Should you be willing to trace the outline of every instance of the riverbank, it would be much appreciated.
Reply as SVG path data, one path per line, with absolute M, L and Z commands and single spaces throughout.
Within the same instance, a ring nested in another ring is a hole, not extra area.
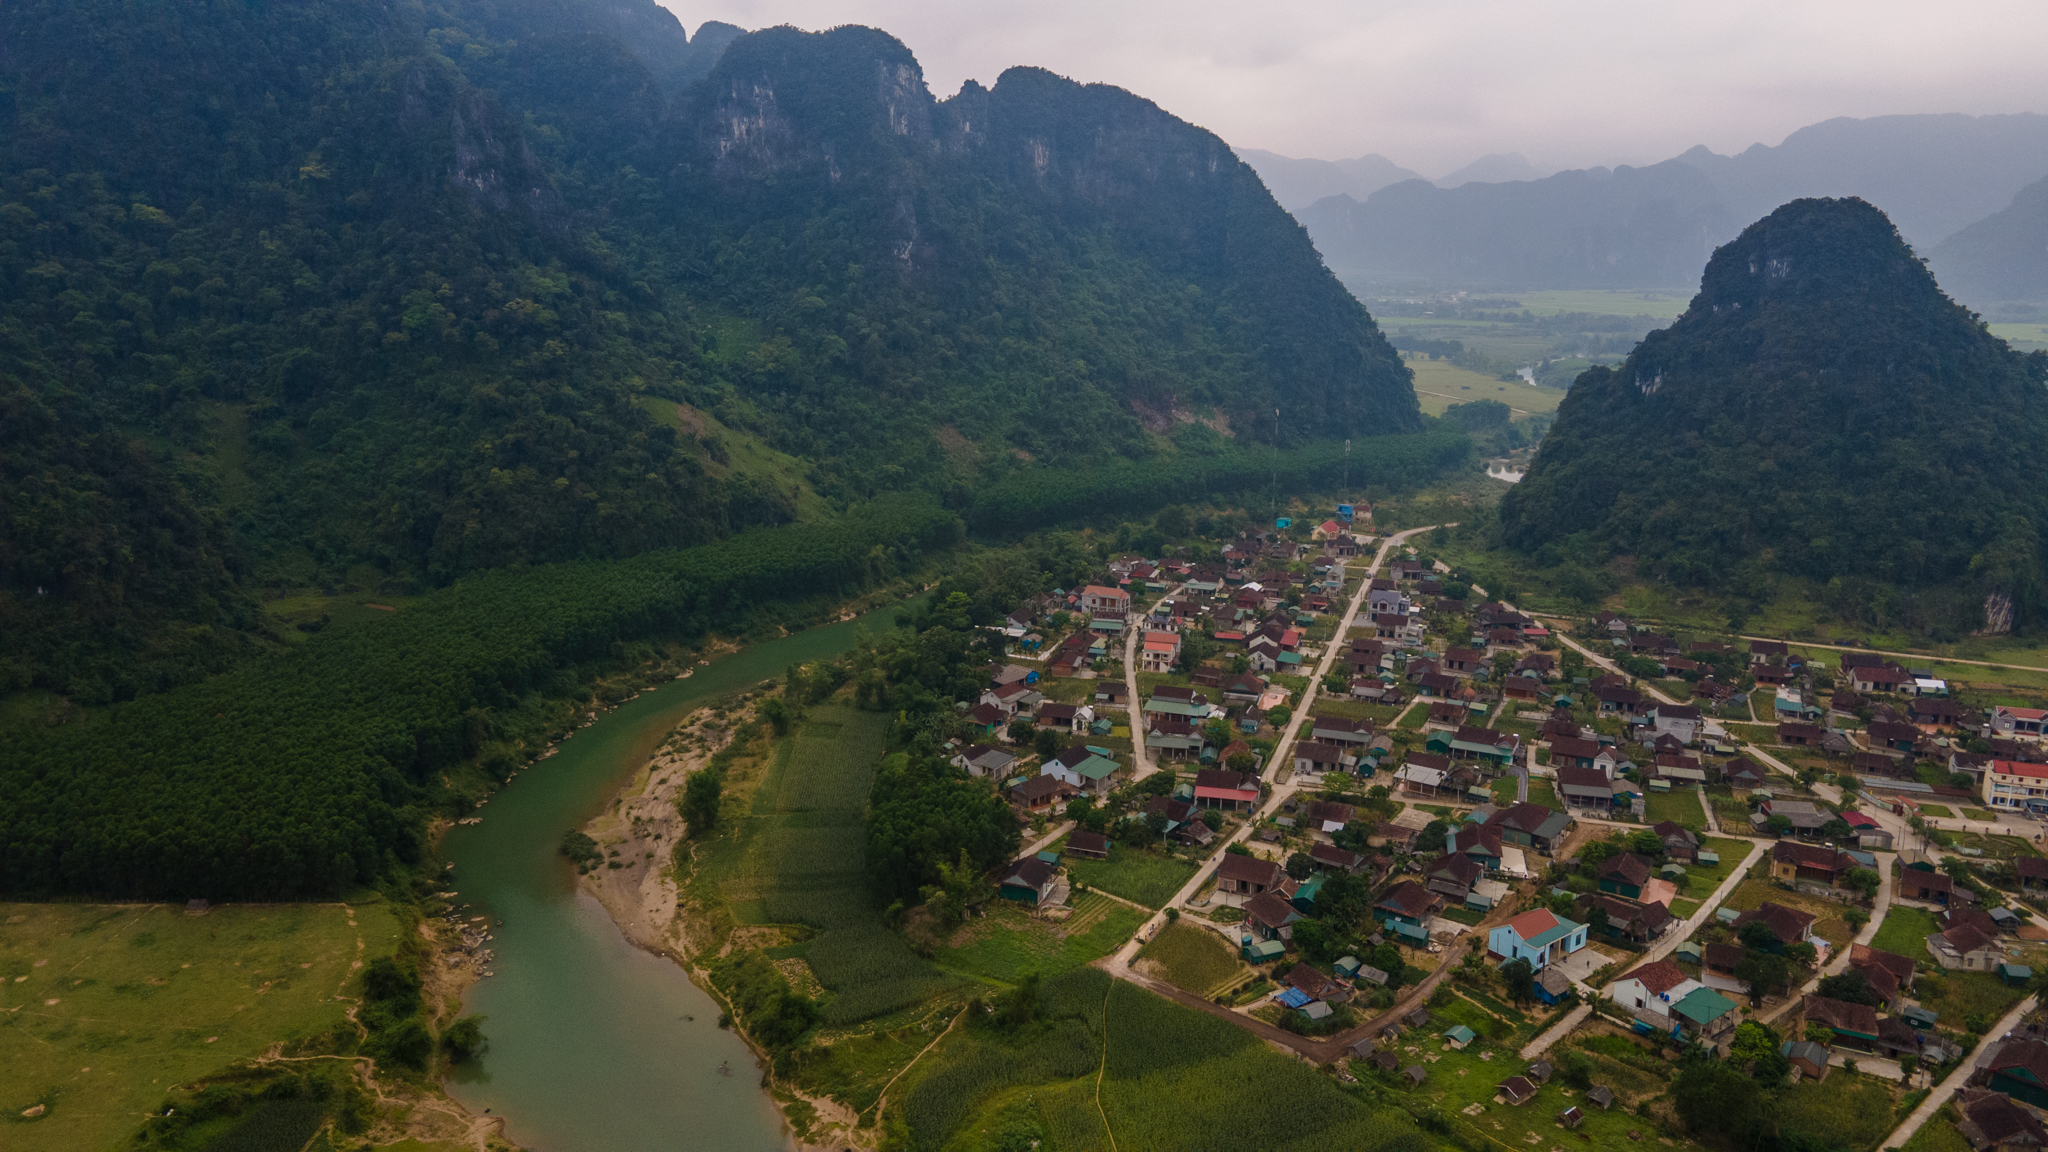
M 742 695 L 730 709 L 700 708 L 673 729 L 657 750 L 623 782 L 601 812 L 580 829 L 605 853 L 608 862 L 585 873 L 578 881 L 634 945 L 673 962 L 732 1017 L 731 1006 L 710 979 L 707 965 L 730 951 L 735 940 L 685 903 L 681 892 L 695 864 L 679 807 L 688 779 L 730 746 L 736 734 L 757 724 L 759 707 L 775 687 L 770 681 L 758 693 Z M 872 1146 L 873 1134 L 858 1131 L 858 1118 L 836 1101 L 806 1094 L 773 1077 L 765 1054 L 736 1020 L 732 1028 L 755 1055 L 755 1079 L 775 1102 L 794 1152 L 820 1152 Z M 762 754 L 728 768 L 728 802 L 749 804 L 779 741 L 769 740 Z M 784 1108 L 806 1109 L 809 1140 L 802 1138 Z

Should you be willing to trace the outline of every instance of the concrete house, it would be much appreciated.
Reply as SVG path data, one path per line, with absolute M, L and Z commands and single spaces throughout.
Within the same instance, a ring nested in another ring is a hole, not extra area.
M 1537 970 L 1585 947 L 1587 942 L 1587 927 L 1559 917 L 1546 909 L 1534 909 L 1522 913 L 1488 932 L 1488 957 L 1502 963 L 1517 959 L 1526 960 Z

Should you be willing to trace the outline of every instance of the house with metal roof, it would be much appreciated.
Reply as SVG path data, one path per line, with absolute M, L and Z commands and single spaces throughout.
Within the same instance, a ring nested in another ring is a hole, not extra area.
M 1546 909 L 1539 908 L 1524 912 L 1488 932 L 1488 957 L 1502 963 L 1518 959 L 1527 960 L 1534 969 L 1540 970 L 1553 961 L 1584 948 L 1587 942 L 1587 926 L 1562 918 Z
M 1698 1039 L 1705 1044 L 1714 1045 L 1722 1043 L 1732 1034 L 1737 1022 L 1737 1004 L 1710 988 L 1700 986 L 1671 1006 L 1671 1017 L 1678 1022 L 1683 1038 Z

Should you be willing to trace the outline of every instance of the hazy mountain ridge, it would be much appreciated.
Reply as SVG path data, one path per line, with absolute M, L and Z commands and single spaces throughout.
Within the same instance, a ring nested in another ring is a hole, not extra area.
M 1343 194 L 1360 200 L 1383 187 L 1406 180 L 1425 179 L 1421 174 L 1397 165 L 1382 155 L 1372 154 L 1341 160 L 1298 159 L 1259 149 L 1239 148 L 1236 155 L 1251 165 L 1279 203 L 1290 212 L 1296 212 L 1324 198 Z
M 1931 266 L 1949 291 L 1976 302 L 2048 300 L 2048 177 L 2020 190 L 2006 208 L 1961 230 L 1939 244 L 1928 255 Z
M 1298 212 L 1330 264 L 1347 278 L 1365 281 L 1548 287 L 1672 287 L 1692 283 L 1712 246 L 1732 239 L 1739 221 L 1756 218 L 1792 198 L 1857 195 L 1889 213 L 1907 240 L 1926 253 L 1946 238 L 2005 207 L 2018 190 L 2048 175 L 2048 117 L 2024 113 L 2000 116 L 1923 115 L 1831 120 L 1799 129 L 1775 147 L 1759 144 L 1731 157 L 1699 147 L 1649 168 L 1613 170 L 1645 172 L 1682 164 L 1702 174 L 1718 206 L 1718 212 L 1663 183 L 1645 181 L 1607 189 L 1606 210 L 1642 224 L 1608 229 L 1603 235 L 1616 258 L 1603 264 L 1584 261 L 1585 223 L 1554 208 L 1599 168 L 1504 184 L 1482 198 L 1467 184 L 1426 193 L 1385 188 L 1353 204 L 1329 199 Z M 1673 215 L 1702 224 L 1716 220 L 1691 268 L 1666 272 L 1680 252 L 1669 225 Z M 1517 235 L 1496 235 L 1490 226 L 1497 212 L 1524 222 Z M 1668 259 L 1630 264 L 1622 252 L 1662 252 Z M 1420 231 L 1441 237 L 1433 246 L 1419 246 L 1398 241 Z M 1651 274 L 1677 276 L 1666 280 L 1642 279 Z
M 1984 592 L 2009 591 L 2027 618 L 2042 609 L 2043 528 L 2048 526 L 2048 497 L 2032 479 L 2031 448 L 2048 430 L 2048 355 L 2014 353 L 1947 298 L 1881 212 L 1859 200 L 1806 199 L 1788 203 L 1715 252 L 1689 310 L 1670 327 L 1651 333 L 1618 369 L 1592 368 L 1573 386 L 1527 475 L 1503 500 L 1500 517 L 1508 543 L 1530 551 L 1593 547 L 1634 557 L 1641 570 L 1684 584 L 1709 584 L 1778 570 L 1846 584 L 1852 596 L 1875 595 L 1880 584 L 1952 591 L 1921 623 L 1963 632 L 1980 626 Z

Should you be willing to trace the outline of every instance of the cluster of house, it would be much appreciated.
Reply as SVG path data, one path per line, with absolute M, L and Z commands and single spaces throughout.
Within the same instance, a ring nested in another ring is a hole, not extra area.
M 2037 1110 L 2048 1109 L 2048 1047 L 2034 1026 L 2026 1026 L 1992 1045 L 1969 1078 L 1969 1084 L 1953 1098 L 1959 1115 L 1958 1128 L 1974 1149 L 2004 1152 L 2048 1147 L 2048 1129 L 2044 1127 Z

